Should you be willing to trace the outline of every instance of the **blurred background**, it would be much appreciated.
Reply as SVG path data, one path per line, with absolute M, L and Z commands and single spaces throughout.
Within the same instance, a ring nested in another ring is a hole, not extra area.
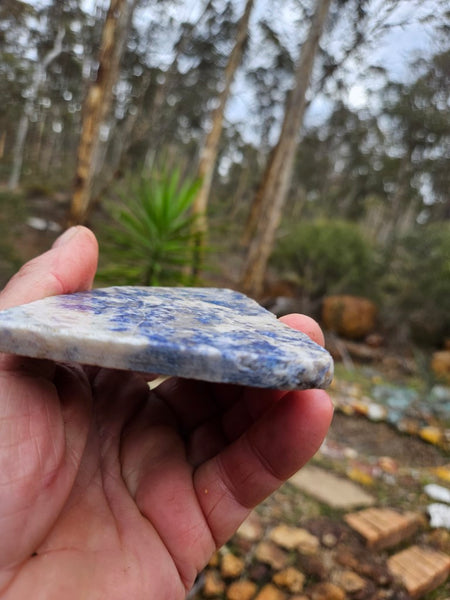
M 100 267 L 96 285 L 126 284 L 228 286 L 248 293 L 278 315 L 296 311 L 307 312 L 319 320 L 326 331 L 327 345 L 337 361 L 333 397 L 339 411 L 322 461 L 366 486 L 376 485 L 378 502 L 417 508 L 425 503 L 421 484 L 450 480 L 448 462 L 450 411 L 450 9 L 446 0 L 0 0 L 0 286 L 26 260 L 46 249 L 69 224 L 83 223 L 92 228 L 100 241 Z M 447 598 L 448 587 L 429 598 Z M 352 448 L 346 453 L 341 441 L 352 439 Z M 450 548 L 448 537 L 440 546 Z

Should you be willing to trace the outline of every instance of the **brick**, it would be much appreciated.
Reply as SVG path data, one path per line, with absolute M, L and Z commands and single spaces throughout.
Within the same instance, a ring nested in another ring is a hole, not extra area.
M 406 539 L 416 532 L 422 522 L 419 514 L 411 512 L 400 513 L 392 509 L 386 508 L 380 509 L 374 508 L 370 508 L 358 512 L 345 515 L 344 519 L 348 525 L 356 531 L 363 537 L 370 548 L 378 550 L 391 547 Z
M 392 574 L 400 580 L 413 599 L 418 598 L 427 593 L 433 590 L 445 582 L 450 572 L 450 557 L 440 552 L 426 548 L 422 548 L 418 546 L 412 546 L 388 558 L 388 566 Z

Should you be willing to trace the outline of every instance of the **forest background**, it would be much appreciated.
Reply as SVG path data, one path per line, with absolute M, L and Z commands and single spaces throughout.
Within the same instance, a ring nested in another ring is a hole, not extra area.
M 437 349 L 450 337 L 450 166 L 450 12 L 446 0 L 195 0 L 113 0 L 109 1 L 1 0 L 0 7 L 0 275 L 2 285 L 19 264 L 47 245 L 67 223 L 86 222 L 99 236 L 101 253 L 99 283 L 229 285 L 264 300 L 273 295 L 289 296 L 302 309 L 318 316 L 323 298 L 336 293 L 363 296 L 376 303 L 389 342 L 409 348 L 412 343 Z

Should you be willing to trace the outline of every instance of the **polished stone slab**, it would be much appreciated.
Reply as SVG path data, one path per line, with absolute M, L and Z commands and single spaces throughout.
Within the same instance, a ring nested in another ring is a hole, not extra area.
M 279 322 L 274 315 L 246 296 L 232 290 L 215 288 L 128 287 L 107 288 L 48 298 L 0 312 L 0 351 L 35 357 L 205 380 L 282 389 L 324 387 L 331 382 L 333 364 L 330 355 L 305 335 Z

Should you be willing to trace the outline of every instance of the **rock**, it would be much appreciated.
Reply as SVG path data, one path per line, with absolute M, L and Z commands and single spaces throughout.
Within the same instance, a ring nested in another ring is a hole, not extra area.
M 0 350 L 23 355 L 73 362 L 82 359 L 84 364 L 199 379 L 205 381 L 242 384 L 259 387 L 291 389 L 326 386 L 332 379 L 332 358 L 325 349 L 311 341 L 307 335 L 286 326 L 253 300 L 235 291 L 218 288 L 202 288 L 117 286 L 70 294 L 49 297 L 30 303 L 0 311 Z
M 371 333 L 375 329 L 377 310 L 376 305 L 371 301 L 365 298 L 347 295 L 340 296 L 330 296 L 324 299 L 322 309 L 322 321 L 324 328 L 334 332 L 348 339 L 358 339 L 363 338 Z
M 385 420 L 387 416 L 387 411 L 386 407 L 380 405 L 372 402 L 368 406 L 367 411 L 367 415 L 370 420 L 376 422 Z
M 220 556 L 219 552 L 215 552 L 211 557 L 208 563 L 208 566 L 214 568 L 219 566 L 220 562 Z
M 430 366 L 435 376 L 441 379 L 447 383 L 450 383 L 450 349 L 443 350 L 433 353 Z
M 275 570 L 280 570 L 286 567 L 288 563 L 288 555 L 276 545 L 272 542 L 268 541 L 261 541 L 255 549 L 255 555 L 256 559 L 271 566 Z
M 347 476 L 352 480 L 366 487 L 370 487 L 374 485 L 375 481 L 372 475 L 365 469 L 355 466 L 350 468 L 349 468 L 347 472 Z
M 323 582 L 316 585 L 311 588 L 310 594 L 311 600 L 345 600 L 346 596 L 345 591 L 338 586 L 332 583 L 327 582 Z
M 305 530 L 301 530 L 301 538 L 297 543 L 296 547 L 299 552 L 304 555 L 315 555 L 319 549 L 320 543 L 318 538 Z
M 293 593 L 301 592 L 303 589 L 305 578 L 304 574 L 296 568 L 292 567 L 288 567 L 288 568 L 278 572 L 273 577 L 273 581 L 278 587 L 284 588 Z
M 221 573 L 222 577 L 227 578 L 238 578 L 242 573 L 244 569 L 245 565 L 244 560 L 236 556 L 230 552 L 224 555 L 221 562 Z
M 250 565 L 247 570 L 248 576 L 252 581 L 259 582 L 267 581 L 270 577 L 271 573 L 271 568 L 268 564 L 264 564 L 260 562 L 255 563 Z
M 302 469 L 289 480 L 291 484 L 320 501 L 334 508 L 346 510 L 361 506 L 371 506 L 374 502 L 374 498 L 358 486 L 347 479 L 345 479 L 318 467 L 308 465 Z
M 431 426 L 422 427 L 419 431 L 419 436 L 424 440 L 434 445 L 438 446 L 442 446 L 445 442 L 445 438 L 444 431 L 438 427 L 429 425 Z
M 304 529 L 291 527 L 284 525 L 280 525 L 272 530 L 269 535 L 270 540 L 282 547 L 289 550 L 297 548 L 302 554 L 315 554 L 319 546 L 319 540 Z
M 388 456 L 383 456 L 378 459 L 377 463 L 380 468 L 386 473 L 391 474 L 396 474 L 398 471 L 399 467 L 397 462 L 392 458 Z
M 431 504 L 427 507 L 427 511 L 430 517 L 430 526 L 434 528 L 444 528 L 450 530 L 450 506 L 446 504 L 436 502 Z
M 321 541 L 323 545 L 327 548 L 333 548 L 337 545 L 338 541 L 337 537 L 332 533 L 325 533 L 322 537 Z
M 204 574 L 203 595 L 207 598 L 212 598 L 220 596 L 224 593 L 225 589 L 225 584 L 221 578 L 217 570 L 213 569 L 207 569 Z
M 251 581 L 244 580 L 234 582 L 228 587 L 226 595 L 227 600 L 252 600 L 256 593 L 257 589 L 257 585 Z
M 317 556 L 312 556 L 300 555 L 298 563 L 304 573 L 313 578 L 317 580 L 322 581 L 326 580 L 328 575 L 327 569 L 322 560 Z
M 356 573 L 352 571 L 347 570 L 340 573 L 336 576 L 336 583 L 346 592 L 350 594 L 354 594 L 363 590 L 366 586 L 366 581 Z
M 286 595 L 278 589 L 278 588 L 271 584 L 266 584 L 260 591 L 254 600 L 286 600 Z
M 241 525 L 237 531 L 237 535 L 242 538 L 248 541 L 253 542 L 259 541 L 262 538 L 264 531 L 262 524 L 261 519 L 257 513 L 251 512 L 247 518 Z
M 444 502 L 450 505 L 450 489 L 444 487 L 436 484 L 429 484 L 424 486 L 424 490 L 427 495 L 431 498 L 440 502 Z

